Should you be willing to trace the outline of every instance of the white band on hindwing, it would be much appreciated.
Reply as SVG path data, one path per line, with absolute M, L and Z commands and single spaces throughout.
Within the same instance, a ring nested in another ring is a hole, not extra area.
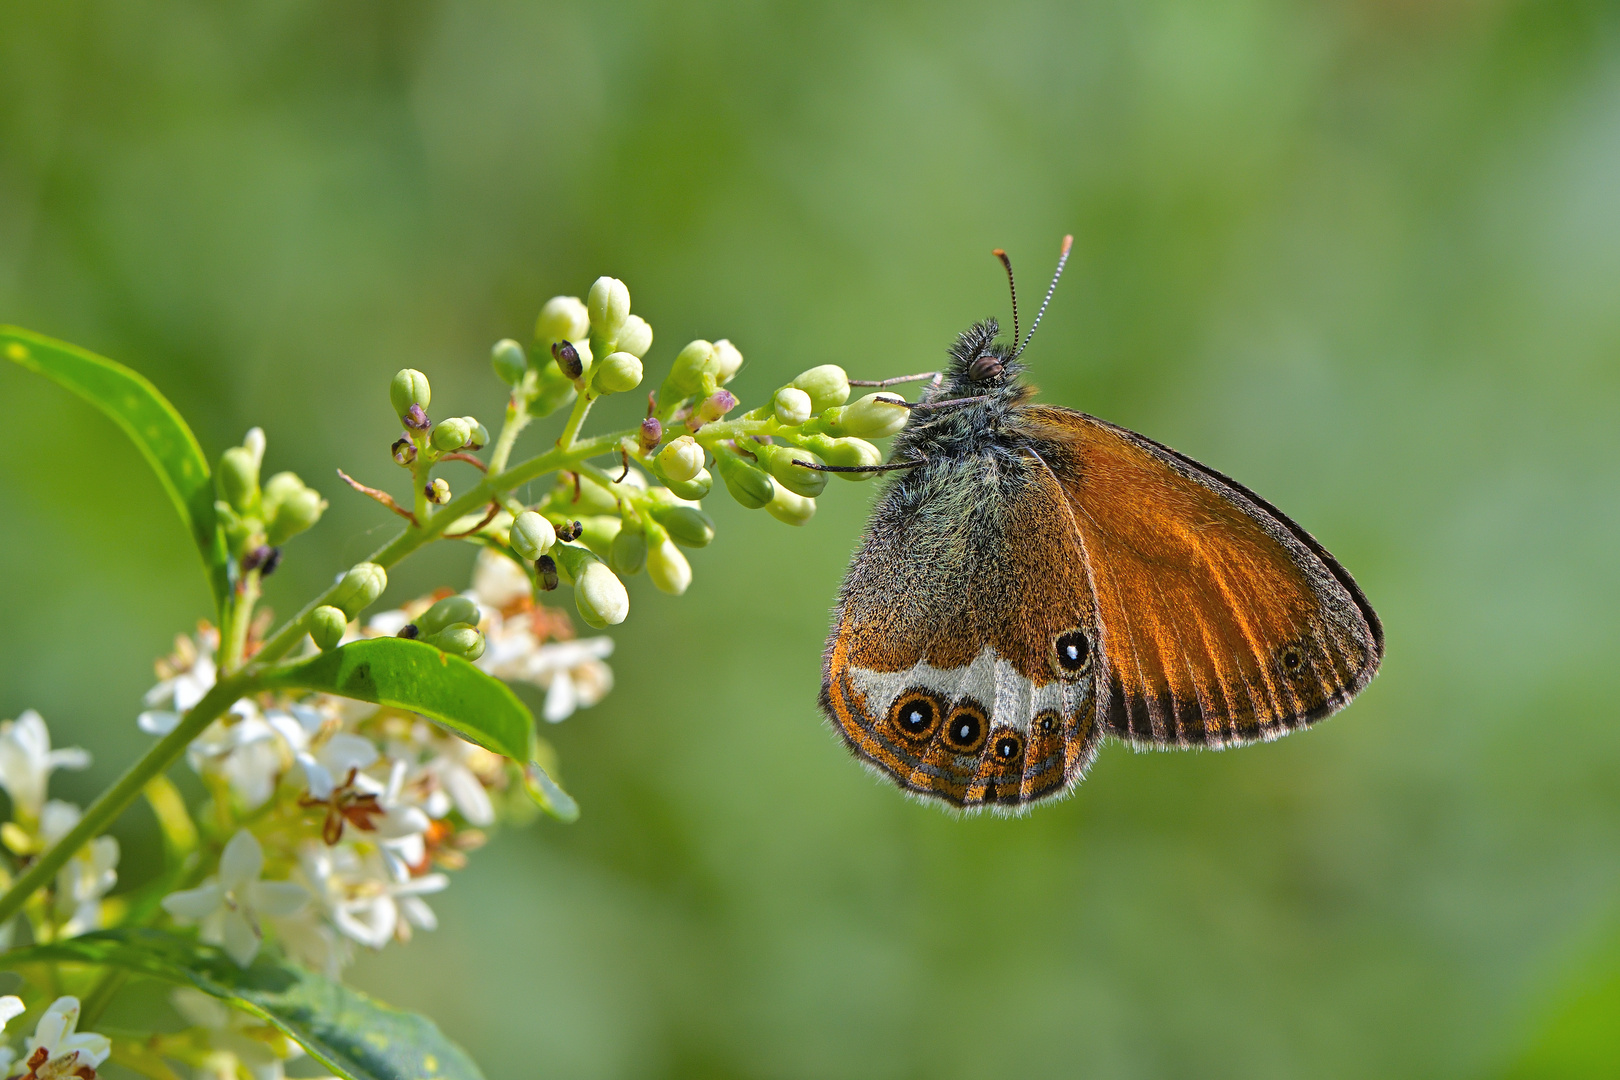
M 850 665 L 848 672 L 850 680 L 863 699 L 870 718 L 875 721 L 887 715 L 897 696 L 915 686 L 936 693 L 944 703 L 947 711 L 963 700 L 970 698 L 986 710 L 992 727 L 1011 727 L 1027 734 L 1033 718 L 1042 711 L 1051 710 L 1067 717 L 1090 697 L 1091 676 L 1068 682 L 1056 680 L 1038 688 L 986 644 L 968 666 L 938 669 L 924 661 L 898 672 L 879 672 Z

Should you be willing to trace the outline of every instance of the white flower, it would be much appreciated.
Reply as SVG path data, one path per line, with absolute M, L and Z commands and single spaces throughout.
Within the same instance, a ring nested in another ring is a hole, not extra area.
M 479 668 L 496 677 L 509 681 L 527 682 L 547 690 L 543 713 L 545 720 L 555 723 L 565 719 L 577 709 L 595 704 L 612 688 L 612 672 L 602 660 L 613 653 L 614 639 L 604 636 L 577 640 L 546 643 L 536 636 L 529 615 L 518 615 L 486 628 L 486 650 L 476 663 Z
M 26 1010 L 20 998 L 14 995 L 0 996 L 0 1033 L 3 1033 L 6 1023 L 20 1015 Z M 10 1067 L 15 1055 L 8 1045 L 0 1044 L 0 1075 L 10 1076 L 11 1072 Z
M 227 844 L 221 856 L 218 875 L 197 888 L 173 893 L 164 898 L 161 905 L 179 921 L 201 923 L 201 940 L 221 945 L 240 966 L 246 967 L 257 953 L 262 940 L 260 916 L 285 916 L 294 914 L 309 901 L 308 891 L 294 881 L 259 881 L 263 866 L 263 851 L 257 839 L 245 829 L 239 830 Z
M 336 928 L 350 939 L 374 949 L 380 949 L 396 937 L 408 938 L 412 925 L 429 931 L 437 926 L 436 915 L 420 896 L 443 890 L 449 884 L 447 876 L 437 873 L 414 877 L 399 878 L 379 853 L 364 855 L 348 844 L 331 847 L 310 842 L 300 852 L 301 871 Z
M 40 715 L 35 710 L 26 710 L 16 720 L 0 723 L 0 784 L 11 797 L 15 816 L 32 820 L 37 819 L 45 801 L 47 784 L 51 773 L 58 768 L 83 769 L 90 764 L 90 754 L 82 748 L 51 749 L 49 733 Z
M 332 735 L 313 752 L 302 750 L 297 754 L 297 760 L 304 774 L 310 798 L 324 801 L 332 795 L 336 782 L 346 780 L 352 770 L 364 770 L 378 760 L 379 753 L 375 745 L 368 739 L 348 733 L 339 732 Z
M 180 988 L 172 992 L 171 1001 L 178 1013 L 190 1024 L 205 1031 L 208 1045 L 213 1049 L 198 1076 L 217 1076 L 234 1080 L 244 1070 L 256 1080 L 285 1080 L 284 1059 L 303 1055 L 302 1048 L 253 1016 L 232 1008 L 219 999 L 190 988 Z
M 101 927 L 101 901 L 117 882 L 116 866 L 121 852 L 116 837 L 102 836 L 94 839 L 69 858 L 58 872 L 56 886 L 57 916 L 64 921 L 58 931 L 61 937 L 73 937 Z M 79 822 L 83 812 L 73 804 L 52 800 L 46 804 L 41 813 L 41 836 L 43 847 L 51 848 Z
M 243 809 L 251 811 L 263 805 L 273 795 L 277 778 L 292 763 L 292 749 L 283 745 L 281 733 L 262 716 L 251 702 L 244 700 L 235 703 L 229 716 L 213 722 L 188 747 L 188 760 L 198 773 L 211 772 L 225 779 L 241 801 Z
M 480 827 L 492 825 L 495 820 L 494 808 L 480 774 L 493 762 L 498 769 L 501 758 L 489 751 L 456 737 L 443 739 L 441 751 L 425 765 L 423 771 L 435 780 L 435 788 L 423 806 L 433 818 L 443 817 L 452 804 L 469 824 Z
M 194 641 L 183 636 L 176 640 L 176 655 L 159 667 L 176 672 L 152 687 L 142 699 L 149 708 L 138 715 L 137 722 L 142 731 L 155 735 L 166 735 L 178 725 L 181 715 L 193 707 L 215 684 L 218 675 L 213 655 L 218 641 L 217 632 L 209 628 L 199 633 Z M 158 705 L 167 705 L 166 709 L 157 709 Z
M 81 1068 L 95 1069 L 110 1055 L 111 1041 L 105 1036 L 90 1032 L 75 1032 L 81 1010 L 77 997 L 62 996 L 50 1005 L 37 1024 L 34 1036 L 27 1041 L 25 1049 L 32 1075 L 40 1080 L 67 1080 L 77 1074 Z
M 321 973 L 332 979 L 338 979 L 344 967 L 353 960 L 354 942 L 341 934 L 328 922 L 322 909 L 314 905 L 309 905 L 295 915 L 270 919 L 280 942 L 289 957 L 308 968 Z
M 498 610 L 505 610 L 532 598 L 532 586 L 526 573 L 512 560 L 483 548 L 475 562 L 471 595 L 483 605 Z

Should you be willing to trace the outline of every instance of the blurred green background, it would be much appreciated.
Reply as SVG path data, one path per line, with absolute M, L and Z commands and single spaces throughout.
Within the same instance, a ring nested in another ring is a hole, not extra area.
M 800 531 L 712 498 L 720 533 L 678 601 L 635 581 L 608 700 L 551 731 L 584 818 L 501 834 L 436 902 L 441 929 L 356 963 L 353 979 L 388 1001 L 429 1012 L 496 1077 L 1127 1077 L 1586 1076 L 1620 1071 L 1620 758 L 1613 683 L 1620 636 L 1620 8 L 1576 0 L 1122 0 L 972 4 L 89 3 L 8 2 L 0 42 L 0 316 L 136 365 L 187 415 L 211 457 L 256 423 L 269 433 L 268 469 L 294 468 L 333 499 L 327 519 L 291 548 L 269 600 L 286 611 L 394 528 L 331 471 L 391 483 L 386 379 L 404 364 L 430 372 L 436 404 L 493 419 L 503 398 L 486 362 L 495 338 L 525 335 L 543 299 L 617 274 L 656 331 L 651 376 L 691 337 L 731 337 L 749 359 L 733 388 L 750 405 L 807 365 L 835 361 L 866 378 L 929 368 L 966 323 L 1007 309 L 993 246 L 1007 247 L 1033 295 L 1069 230 L 1076 254 L 1029 360 L 1045 398 L 1132 426 L 1237 477 L 1288 511 L 1350 566 L 1386 621 L 1385 671 L 1347 714 L 1281 743 L 1224 754 L 1137 754 L 1109 745 L 1077 795 L 1021 820 L 958 820 L 905 799 L 851 762 L 814 707 L 827 613 L 875 486 L 836 484 Z M 53 385 L 6 364 L 0 378 L 8 457 L 0 480 L 0 716 L 38 707 L 59 739 L 97 752 L 91 773 L 60 775 L 53 791 L 84 802 L 146 743 L 132 723 L 155 656 L 208 610 L 198 563 L 155 482 L 112 424 Z M 394 598 L 465 580 L 471 551 L 446 544 L 395 573 Z M 156 844 L 139 809 L 122 821 L 128 880 Z

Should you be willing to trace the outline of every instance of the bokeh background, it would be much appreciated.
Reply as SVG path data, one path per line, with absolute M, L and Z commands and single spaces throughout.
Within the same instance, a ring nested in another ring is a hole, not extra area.
M 259 423 L 269 432 L 268 469 L 295 468 L 334 502 L 273 581 L 269 601 L 286 611 L 392 530 L 376 507 L 339 489 L 333 468 L 390 481 L 387 378 L 405 364 L 431 373 L 436 404 L 493 418 L 504 398 L 486 363 L 496 338 L 525 335 L 543 299 L 617 274 L 654 327 L 653 378 L 688 338 L 730 336 L 749 359 L 734 387 L 748 404 L 816 362 L 872 377 L 929 368 L 966 323 L 1007 309 L 993 245 L 1010 249 L 1032 302 L 1068 230 L 1076 252 L 1029 360 L 1045 397 L 1129 425 L 1232 474 L 1287 510 L 1352 568 L 1388 626 L 1385 671 L 1348 713 L 1282 743 L 1223 754 L 1138 754 L 1110 745 L 1077 795 L 1019 820 L 957 819 L 908 801 L 849 761 L 814 707 L 827 611 L 876 486 L 834 483 L 811 525 L 795 530 L 715 496 L 718 540 L 695 557 L 696 585 L 678 601 L 635 581 L 609 699 L 551 731 L 583 819 L 502 833 L 436 902 L 442 928 L 356 964 L 354 980 L 389 1001 L 430 1013 L 496 1077 L 1451 1077 L 1612 1075 L 1620 1046 L 1620 724 L 1616 724 L 1620 516 L 1620 8 L 1593 0 L 1089 0 L 1083 3 L 100 3 L 16 0 L 0 34 L 0 318 L 85 345 L 144 370 L 188 417 L 211 456 Z M 0 370 L 0 716 L 32 707 L 98 762 L 52 789 L 83 802 L 144 746 L 132 722 L 154 658 L 208 609 L 197 561 L 154 480 L 109 422 L 53 385 L 10 366 Z M 394 597 L 464 581 L 472 552 L 446 544 L 395 573 Z M 139 807 L 120 823 L 128 875 L 156 842 Z

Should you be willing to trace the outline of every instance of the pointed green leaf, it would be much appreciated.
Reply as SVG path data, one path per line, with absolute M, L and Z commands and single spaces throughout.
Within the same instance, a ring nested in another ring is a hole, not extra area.
M 471 663 L 421 642 L 398 638 L 378 638 L 353 642 L 299 663 L 272 670 L 261 679 L 264 687 L 312 690 L 413 711 L 439 723 L 467 739 L 521 763 L 528 762 L 534 724 L 532 714 L 505 684 L 481 671 Z
M 304 1048 L 320 1064 L 346 1080 L 484 1080 L 467 1052 L 446 1038 L 429 1019 L 392 1008 L 326 978 L 263 953 L 246 969 L 240 968 L 220 950 L 180 936 L 149 929 L 127 928 L 93 933 L 51 944 L 14 950 L 0 957 L 0 966 L 9 967 L 37 962 L 78 963 L 107 966 L 198 989 L 261 1018 Z
M 7 358 L 31 370 L 46 375 L 106 413 L 130 437 L 155 472 L 200 551 L 217 607 L 230 590 L 224 541 L 217 526 L 209 467 L 196 438 L 176 410 L 146 378 L 129 368 L 69 344 L 11 326 L 0 326 L 0 344 Z

